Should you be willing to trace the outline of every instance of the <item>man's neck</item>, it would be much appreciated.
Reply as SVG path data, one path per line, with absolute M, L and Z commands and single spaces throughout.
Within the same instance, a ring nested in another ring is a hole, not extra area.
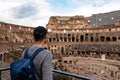
M 43 41 L 40 42 L 40 41 L 36 42 L 35 41 L 35 45 L 44 47 L 45 45 Z

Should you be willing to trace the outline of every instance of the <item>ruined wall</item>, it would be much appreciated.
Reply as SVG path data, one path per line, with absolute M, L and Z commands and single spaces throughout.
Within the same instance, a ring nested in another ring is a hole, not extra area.
M 0 43 L 24 43 L 29 42 L 27 43 L 33 42 L 32 33 L 34 28 L 32 27 L 23 26 L 17 25 L 6 23 L 0 22 Z
M 91 58 L 75 57 L 62 57 L 62 61 L 61 62 L 57 61 L 54 61 L 55 64 L 54 65 L 56 69 L 60 69 L 61 66 L 62 68 L 62 70 L 69 72 L 70 72 L 82 75 L 91 77 L 96 79 L 97 80 L 119 80 L 120 78 L 120 67 L 119 62 L 115 61 L 113 62 L 109 60 L 106 60 Z M 73 79 L 71 80 L 75 80 L 77 79 Z
M 59 16 L 53 16 L 51 17 L 50 17 L 49 21 L 46 27 L 48 30 L 52 31 L 61 30 L 59 31 L 64 31 L 65 32 L 67 30 L 75 29 L 75 30 L 83 28 L 89 28 L 89 18 L 88 17 L 80 16 L 61 16 L 63 17 Z
M 53 67 L 54 69 L 58 69 L 69 72 L 87 76 L 94 78 L 95 78 L 98 80 L 119 80 L 120 78 L 120 66 L 118 62 L 116 62 L 120 60 L 120 25 L 119 20 L 116 20 L 118 21 L 111 25 L 104 25 L 98 28 L 89 28 L 91 27 L 83 28 L 78 27 L 80 28 L 74 28 L 76 27 L 70 28 L 67 26 L 71 26 L 66 24 L 67 25 L 63 27 L 60 25 L 53 25 L 56 23 L 52 23 L 53 26 L 51 26 L 51 22 L 53 22 L 54 21 L 50 21 L 50 25 L 48 22 L 47 29 L 52 29 L 49 31 L 48 48 L 53 54 Z M 70 80 L 76 80 L 78 79 L 70 78 Z M 117 61 L 115 62 L 111 61 L 113 60 Z M 59 27 L 61 28 L 58 28 Z
M 119 50 L 120 44 L 120 26 L 116 27 L 112 26 L 114 27 L 104 28 L 106 27 L 98 28 L 90 28 L 86 30 L 87 29 L 82 29 L 78 31 L 74 31 L 64 32 L 60 31 L 62 32 L 56 31 L 58 32 L 49 32 L 50 39 L 49 37 L 48 42 L 48 49 L 49 49 L 53 52 L 54 56 L 54 58 L 58 58 L 61 56 L 59 55 L 66 56 L 79 56 L 94 57 L 98 57 L 98 58 L 102 55 L 100 54 L 105 54 L 108 59 L 114 59 L 119 60 L 120 53 L 119 55 L 120 49 Z M 113 56 L 115 57 L 112 57 Z
M 31 45 L 34 41 L 33 38 L 33 29 L 35 28 L 31 27 L 18 25 L 8 23 L 0 22 L 0 61 L 7 61 L 4 59 L 8 59 L 5 57 L 9 54 L 6 54 L 10 51 L 19 49 L 20 47 L 27 46 Z
M 114 24 L 119 18 L 120 20 L 120 10 L 111 12 L 106 13 L 94 14 L 93 14 L 90 19 L 90 23 L 91 27 L 99 27 L 103 25 L 107 25 Z

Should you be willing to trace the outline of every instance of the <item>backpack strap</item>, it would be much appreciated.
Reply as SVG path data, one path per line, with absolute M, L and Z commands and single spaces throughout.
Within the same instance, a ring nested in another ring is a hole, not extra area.
M 24 58 L 28 58 L 28 52 L 29 48 L 27 48 L 24 53 L 23 59 Z
M 24 54 L 24 58 L 30 58 L 28 59 L 33 60 L 35 56 L 41 52 L 41 51 L 45 49 L 43 48 L 39 48 L 30 56 L 28 53 L 29 48 L 27 48 Z
M 32 62 L 33 60 L 37 54 L 38 54 L 43 50 L 46 48 L 39 48 L 30 56 L 28 53 L 29 48 L 28 47 L 25 51 L 24 56 L 24 58 L 29 58 Z M 33 64 L 34 68 L 34 69 L 37 75 L 39 76 L 39 75 L 34 65 Z
M 31 60 L 33 60 L 35 56 L 41 52 L 41 51 L 45 49 L 43 48 L 38 48 L 30 57 Z

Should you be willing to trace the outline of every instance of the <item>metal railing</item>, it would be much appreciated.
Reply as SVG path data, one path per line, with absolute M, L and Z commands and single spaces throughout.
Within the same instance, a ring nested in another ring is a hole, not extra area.
M 77 74 L 66 72 L 60 70 L 56 70 L 52 69 L 52 72 L 57 73 L 59 74 L 68 76 L 80 79 L 85 80 L 96 80 L 96 79 L 88 77 L 82 76 Z M 10 70 L 10 67 L 6 67 L 8 68 L 0 68 L 0 80 L 2 80 L 1 73 L 2 75 L 2 71 Z
M 1 76 L 3 71 L 10 70 L 10 67 L 5 67 L 7 68 L 0 68 L 0 80 L 2 80 L 2 77 Z

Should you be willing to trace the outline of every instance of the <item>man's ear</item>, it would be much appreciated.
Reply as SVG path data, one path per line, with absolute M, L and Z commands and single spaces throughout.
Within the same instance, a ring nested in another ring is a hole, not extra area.
M 45 34 L 44 38 L 46 39 L 47 37 Z

